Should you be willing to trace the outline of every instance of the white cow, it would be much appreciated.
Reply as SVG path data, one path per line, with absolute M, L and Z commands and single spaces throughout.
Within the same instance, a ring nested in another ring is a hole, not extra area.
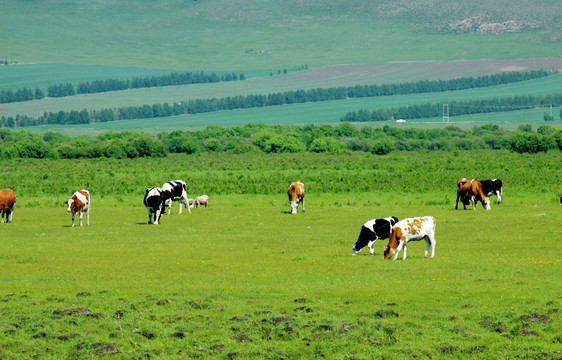
M 425 253 L 425 257 L 429 256 L 427 255 L 431 245 L 432 251 L 431 258 L 433 258 L 435 254 L 435 247 L 436 243 L 435 238 L 435 230 L 436 224 L 435 219 L 431 216 L 424 216 L 426 217 L 407 218 L 398 222 L 393 226 L 388 245 L 385 246 L 384 255 L 384 259 L 388 259 L 395 253 L 394 260 L 396 260 L 403 247 L 403 260 L 405 260 L 407 256 L 407 242 L 425 239 L 427 245 Z
M 68 205 L 67 212 L 72 213 L 72 227 L 76 226 L 75 225 L 75 214 L 79 212 L 79 225 L 82 226 L 83 213 L 86 212 L 87 220 L 87 226 L 89 226 L 90 200 L 91 202 L 90 194 L 88 190 L 82 189 L 83 190 L 76 191 L 69 200 L 64 203 Z
M 178 201 L 179 205 L 179 214 L 182 214 L 182 204 L 185 205 L 189 213 L 191 214 L 186 191 L 186 183 L 181 180 L 177 180 L 164 183 L 162 187 L 163 195 L 166 198 L 165 203 L 165 207 L 168 206 L 168 214 L 171 214 L 171 209 L 173 201 Z

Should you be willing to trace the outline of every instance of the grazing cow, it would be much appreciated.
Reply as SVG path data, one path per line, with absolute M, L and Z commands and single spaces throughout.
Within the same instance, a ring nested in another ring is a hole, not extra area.
M 12 221 L 13 211 L 15 207 L 16 201 L 16 195 L 14 191 L 8 188 L 0 190 L 0 211 L 1 223 L 4 223 L 4 217 L 6 217 L 6 223 L 11 223 Z
M 89 191 L 84 189 L 76 191 L 69 200 L 64 203 L 68 205 L 67 212 L 72 213 L 72 227 L 76 226 L 75 225 L 75 214 L 79 212 L 79 225 L 83 226 L 82 220 L 84 211 L 86 212 L 87 220 L 87 226 L 89 226 L 89 220 L 90 204 L 91 200 Z
M 396 260 L 401 250 L 403 249 L 403 260 L 405 260 L 407 256 L 407 242 L 425 239 L 427 246 L 425 252 L 425 257 L 427 258 L 430 245 L 432 249 L 431 259 L 435 254 L 435 247 L 436 243 L 435 238 L 435 230 L 436 224 L 435 219 L 431 216 L 426 216 L 424 217 L 408 218 L 400 221 L 394 225 L 389 240 L 389 242 L 384 251 L 384 259 L 388 259 L 394 254 L 394 260 Z
M 164 210 L 164 204 L 166 200 L 163 193 L 162 189 L 158 187 L 153 187 L 146 190 L 143 202 L 148 211 L 148 224 L 152 224 L 159 225 L 160 218 Z M 152 214 L 154 214 L 154 223 L 152 220 Z
M 201 205 L 203 205 L 206 207 L 208 207 L 209 201 L 209 196 L 207 195 L 202 195 L 200 196 L 195 198 L 194 203 L 195 201 L 195 206 L 198 207 Z
M 375 255 L 374 248 L 374 243 L 379 239 L 385 239 L 389 237 L 391 233 L 393 225 L 399 221 L 395 216 L 379 219 L 374 219 L 367 222 L 362 226 L 358 239 L 353 246 L 352 251 L 352 255 L 358 255 L 365 246 L 369 247 L 371 255 Z
M 457 181 L 457 196 L 455 209 L 458 209 L 458 203 L 460 198 L 464 206 L 465 210 L 467 205 L 472 201 L 473 209 L 476 210 L 476 202 L 479 201 L 481 202 L 483 207 L 487 210 L 491 209 L 489 200 L 483 191 L 481 182 L 475 179 L 470 179 L 462 178 Z
M 182 214 L 182 204 L 185 205 L 189 213 L 191 214 L 186 191 L 186 183 L 181 180 L 176 180 L 174 181 L 170 181 L 163 184 L 162 189 L 166 198 L 165 203 L 165 207 L 168 206 L 168 214 L 171 214 L 171 209 L 173 201 L 178 201 L 179 205 L 179 214 Z
M 482 185 L 482 189 L 485 195 L 489 197 L 493 195 L 497 196 L 497 200 L 498 204 L 502 204 L 503 189 L 503 185 L 501 180 L 499 179 L 493 179 L 489 180 L 484 180 L 480 181 Z
M 302 203 L 302 211 L 305 212 L 305 203 L 304 199 L 305 195 L 305 190 L 304 185 L 301 181 L 292 182 L 288 190 L 288 196 L 291 208 L 291 214 L 297 214 L 298 208 L 299 203 Z

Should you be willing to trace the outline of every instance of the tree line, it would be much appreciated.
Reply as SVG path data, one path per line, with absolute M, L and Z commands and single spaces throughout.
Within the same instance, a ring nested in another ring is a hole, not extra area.
M 449 116 L 455 116 L 495 112 L 513 111 L 547 106 L 552 105 L 557 107 L 562 104 L 562 93 L 556 94 L 537 96 L 530 95 L 526 96 L 517 96 L 500 98 L 458 101 L 449 102 Z M 366 110 L 354 110 L 349 112 L 339 120 L 343 122 L 359 122 L 382 121 L 397 119 L 414 119 L 440 117 L 443 113 L 443 103 L 437 104 L 426 104 L 412 105 L 388 109 L 376 109 L 372 111 Z
M 405 129 L 387 126 L 376 128 L 366 126 L 359 128 L 349 123 L 343 123 L 335 126 L 327 125 L 305 125 L 299 126 L 252 124 L 228 128 L 210 126 L 203 130 L 164 132 L 154 136 L 136 132 L 108 132 L 95 136 L 87 136 L 69 137 L 50 130 L 41 136 L 27 131 L 14 131 L 0 128 L 0 159 L 25 158 L 51 158 L 55 159 L 164 157 L 171 153 L 197 154 L 202 153 L 225 153 L 238 154 L 251 152 L 272 154 L 279 153 L 315 153 L 348 154 L 352 152 L 368 152 L 379 155 L 385 155 L 394 151 L 437 151 L 480 150 L 508 150 L 521 153 L 534 153 L 552 150 L 562 150 L 562 130 L 546 125 L 541 125 L 534 132 L 531 125 L 521 125 L 517 131 L 508 131 L 500 128 L 496 125 L 485 125 L 468 130 L 463 130 L 453 125 L 442 129 Z
M 278 93 L 225 97 L 226 98 L 197 99 L 171 103 L 124 107 L 110 109 L 73 111 L 62 111 L 45 113 L 39 117 L 32 117 L 24 115 L 18 115 L 14 117 L 0 117 L 0 127 L 15 127 L 34 126 L 48 124 L 86 124 L 94 122 L 104 122 L 118 120 L 122 120 L 156 118 L 227 110 L 251 108 L 274 106 L 289 104 L 338 100 L 349 98 L 384 96 L 425 92 L 435 92 L 496 85 L 542 77 L 552 74 L 543 70 L 534 70 L 529 72 L 519 72 L 488 75 L 476 78 L 463 78 L 448 80 L 424 81 L 396 84 L 370 85 L 359 85 L 347 87 L 321 88 L 306 90 L 296 90 Z
M 37 88 L 34 90 L 27 88 L 23 88 L 15 90 L 0 90 L 0 103 L 7 103 L 20 102 L 41 99 L 48 97 L 59 97 L 72 96 L 78 94 L 85 94 L 143 88 L 206 83 L 214 83 L 224 81 L 230 81 L 245 80 L 244 72 L 239 74 L 233 72 L 224 74 L 219 76 L 215 73 L 207 74 L 203 72 L 194 73 L 190 72 L 183 73 L 173 72 L 169 74 L 157 76 L 135 77 L 123 80 L 115 79 L 96 80 L 88 82 L 80 82 L 76 87 L 70 83 L 57 84 L 48 86 L 46 94 L 43 90 Z

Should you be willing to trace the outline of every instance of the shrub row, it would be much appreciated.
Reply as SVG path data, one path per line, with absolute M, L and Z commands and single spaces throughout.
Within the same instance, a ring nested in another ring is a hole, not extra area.
M 452 126 L 442 129 L 403 129 L 386 126 L 382 128 L 363 127 L 357 128 L 347 122 L 336 126 L 325 125 L 319 126 L 312 125 L 300 126 L 249 124 L 238 127 L 226 128 L 211 126 L 204 130 L 192 131 L 175 131 L 168 133 L 160 133 L 156 137 L 134 132 L 106 133 L 94 137 L 90 136 L 68 137 L 55 132 L 48 132 L 41 136 L 25 131 L 11 131 L 7 129 L 0 129 L 0 159 L 21 158 L 117 158 L 162 157 L 170 153 L 216 153 L 225 152 L 238 154 L 245 153 L 326 153 L 337 154 L 354 152 L 368 152 L 379 155 L 384 155 L 396 150 L 400 151 L 441 150 L 507 149 L 521 153 L 535 153 L 562 148 L 562 130 L 557 130 L 547 125 L 541 125 L 535 133 L 529 125 L 520 126 L 518 131 L 511 132 L 501 129 L 495 125 L 486 125 L 467 130 Z

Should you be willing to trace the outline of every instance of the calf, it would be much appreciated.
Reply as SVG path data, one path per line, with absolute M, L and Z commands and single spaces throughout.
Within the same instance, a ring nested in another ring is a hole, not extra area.
M 291 208 L 291 214 L 297 214 L 298 208 L 299 203 L 302 203 L 302 211 L 305 212 L 305 204 L 304 200 L 305 194 L 304 184 L 300 181 L 292 182 L 288 190 L 288 196 Z
M 467 205 L 472 202 L 474 211 L 476 209 L 476 202 L 479 201 L 481 202 L 483 207 L 487 210 L 491 209 L 490 205 L 489 200 L 486 196 L 483 191 L 481 182 L 475 179 L 468 179 L 464 178 L 457 180 L 457 196 L 455 209 L 458 209 L 458 203 L 460 198 L 464 206 L 465 210 Z
M 164 207 L 168 206 L 168 214 L 171 214 L 171 209 L 173 201 L 178 201 L 179 205 L 179 214 L 182 214 L 182 204 L 185 205 L 189 213 L 191 214 L 186 191 L 186 183 L 181 180 L 177 180 L 173 181 L 170 181 L 163 184 L 162 189 L 166 198 Z
M 8 188 L 0 190 L 0 211 L 1 223 L 4 223 L 4 217 L 6 217 L 6 223 L 11 223 L 12 221 L 13 211 L 15 207 L 16 201 L 16 195 L 14 191 Z
M 367 222 L 362 226 L 358 239 L 353 246 L 352 251 L 352 255 L 358 255 L 365 246 L 369 247 L 371 255 L 375 255 L 374 248 L 374 243 L 379 239 L 385 239 L 389 237 L 391 233 L 393 225 L 399 221 L 395 216 L 379 219 L 374 219 Z
M 72 213 L 72 227 L 76 226 L 75 225 L 75 214 L 79 212 L 79 226 L 83 226 L 82 220 L 84 211 L 86 212 L 87 220 L 87 226 L 89 226 L 89 220 L 90 204 L 91 200 L 89 190 L 81 189 L 83 190 L 76 191 L 69 200 L 64 203 L 68 205 L 67 212 Z
M 203 206 L 208 207 L 209 201 L 209 196 L 205 195 L 201 195 L 203 196 L 196 197 L 194 201 L 197 208 L 198 207 L 201 205 L 205 205 Z
M 489 180 L 484 180 L 480 181 L 482 185 L 482 189 L 484 194 L 489 197 L 493 195 L 497 196 L 497 200 L 498 204 L 502 204 L 503 190 L 503 185 L 501 180 L 499 179 L 493 179 Z
M 389 240 L 389 242 L 384 251 L 384 259 L 388 259 L 394 254 L 394 260 L 396 260 L 403 247 L 403 260 L 405 260 L 407 256 L 407 243 L 412 240 L 415 241 L 425 239 L 427 246 L 425 252 L 425 257 L 427 258 L 430 245 L 432 249 L 431 259 L 435 254 L 435 247 L 436 243 L 435 238 L 435 231 L 436 223 L 434 218 L 430 216 L 426 216 L 424 217 L 408 218 L 398 222 L 394 225 Z
M 153 187 L 146 190 L 143 202 L 148 211 L 148 225 L 153 223 L 156 225 L 160 224 L 160 218 L 163 212 L 164 207 L 164 203 L 166 199 L 163 194 L 163 190 L 158 187 Z M 154 223 L 152 219 L 154 213 Z

